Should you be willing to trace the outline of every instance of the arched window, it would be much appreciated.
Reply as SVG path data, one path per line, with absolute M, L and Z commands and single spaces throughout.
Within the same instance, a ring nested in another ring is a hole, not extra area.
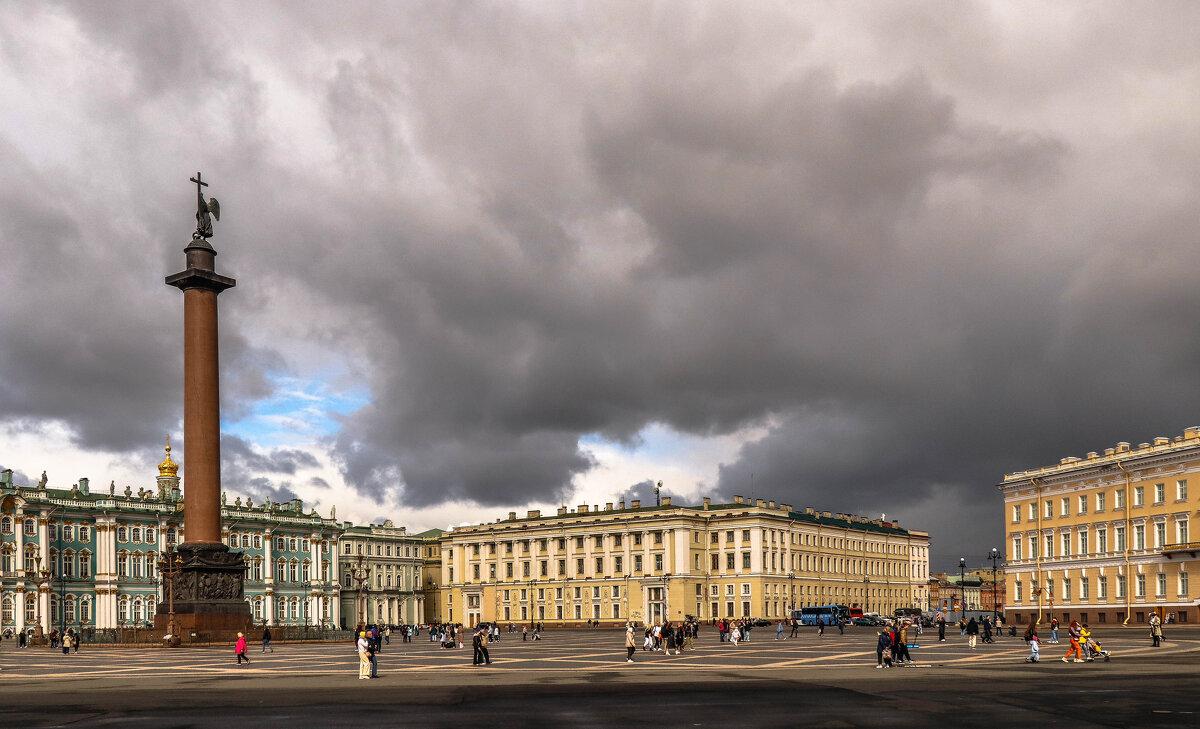
M 65 623 L 70 624 L 75 623 L 77 619 L 77 597 L 72 594 L 67 594 L 65 601 Z
M 262 596 L 258 596 L 253 599 L 252 606 L 253 617 L 257 621 L 263 620 L 263 613 L 264 605 Z
M 13 571 L 14 565 L 14 547 L 8 544 L 4 544 L 0 549 L 0 572 L 8 573 Z
M 12 518 L 8 516 L 0 517 L 0 533 L 7 534 L 11 534 L 13 531 L 13 522 Z
M 133 612 L 132 619 L 136 622 L 142 622 L 145 618 L 145 606 L 142 596 L 134 597 L 133 604 Z
M 34 624 L 37 619 L 36 608 L 36 597 L 31 594 L 27 594 L 25 601 L 25 610 L 24 622 L 28 625 Z
M 81 542 L 88 542 L 90 538 L 90 534 L 88 526 L 80 526 L 78 529 L 78 540 Z
M 24 534 L 27 536 L 36 536 L 37 530 L 37 524 L 35 519 L 29 518 L 24 521 Z
M 295 620 L 299 619 L 299 602 L 297 598 L 294 597 L 290 599 L 290 615 L 291 619 Z
M 287 616 L 286 611 L 287 603 L 286 598 L 280 596 L 276 598 L 276 620 L 281 621 L 285 620 Z
M 63 555 L 61 575 L 65 578 L 70 579 L 74 577 L 75 573 L 75 568 L 76 556 L 74 550 L 66 550 Z
M 85 625 L 90 623 L 92 614 L 91 605 L 91 596 L 85 596 L 80 602 L 80 606 L 79 621 Z
M 292 559 L 289 565 L 289 580 L 292 582 L 298 582 L 298 560 Z
M 172 527 L 167 529 L 166 536 L 166 540 L 168 544 L 175 544 L 177 540 L 177 533 L 175 528 Z
M 118 563 L 118 576 L 121 578 L 127 578 L 129 575 L 129 555 L 126 551 L 122 550 L 118 554 L 117 565 Z
M 63 539 L 66 541 L 74 541 L 75 535 L 75 527 L 72 525 L 63 526 Z
M 123 623 L 128 622 L 130 617 L 130 599 L 128 595 L 121 595 L 118 599 L 118 622 Z
M 0 601 L 0 622 L 4 625 L 9 625 L 15 623 L 13 596 L 5 593 Z
M 153 621 L 155 616 L 157 604 L 156 596 L 153 595 L 148 596 L 146 601 L 147 607 L 147 621 Z
M 128 541 L 128 529 L 124 526 L 119 526 L 117 532 L 117 541 L 122 542 Z
M 142 531 L 141 527 L 136 526 L 132 528 L 131 541 L 139 544 L 142 540 Z
M 78 558 L 78 576 L 81 578 L 89 578 L 91 575 L 91 555 L 89 551 L 85 550 L 79 553 Z
M 36 565 L 36 545 L 26 545 L 24 552 L 24 570 L 27 571 L 34 570 Z

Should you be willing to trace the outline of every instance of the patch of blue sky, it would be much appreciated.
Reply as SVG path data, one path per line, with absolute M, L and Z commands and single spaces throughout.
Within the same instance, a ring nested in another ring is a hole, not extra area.
M 579 439 L 579 444 L 584 447 L 592 446 L 610 449 L 628 455 L 637 455 L 643 458 L 668 460 L 692 457 L 696 450 L 704 448 L 712 440 L 708 437 L 683 433 L 661 423 L 651 423 L 641 429 L 635 438 L 625 443 L 609 440 L 596 433 L 586 434 Z
M 332 383 L 345 381 L 338 374 L 301 378 L 286 376 L 272 376 L 275 387 L 273 395 L 254 404 L 249 415 L 239 420 L 223 422 L 222 427 L 225 432 L 239 436 L 260 447 L 281 447 L 311 442 L 319 438 L 335 433 L 340 427 L 339 417 L 359 409 L 370 401 L 370 393 L 366 387 L 334 387 Z

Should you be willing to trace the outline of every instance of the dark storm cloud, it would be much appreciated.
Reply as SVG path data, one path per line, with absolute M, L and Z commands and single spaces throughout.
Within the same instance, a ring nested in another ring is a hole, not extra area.
M 226 213 L 218 228 L 219 268 L 240 280 L 222 299 L 223 408 L 234 418 L 271 393 L 273 376 L 299 370 L 296 341 L 340 354 L 370 383 L 371 403 L 347 416 L 329 442 L 347 483 L 382 503 L 419 507 L 457 500 L 497 506 L 556 501 L 597 464 L 579 440 L 589 434 L 632 445 L 651 423 L 702 436 L 762 429 L 704 490 L 877 516 L 879 511 L 935 533 L 935 560 L 993 547 L 1001 528 L 995 483 L 1007 472 L 1113 444 L 1173 434 L 1192 424 L 1200 350 L 1190 313 L 1197 303 L 1195 90 L 1194 10 L 1110 7 L 1034 26 L 1002 4 L 848 4 L 834 11 L 751 3 L 622 7 L 413 4 L 398 8 L 317 4 L 236 6 L 116 5 L 17 6 L 19 21 L 0 22 L 0 54 L 41 86 L 70 89 L 71 113 L 87 120 L 36 144 L 13 144 L 41 118 L 30 110 L 18 131 L 0 128 L 0 294 L 0 421 L 64 421 L 83 447 L 130 451 L 156 442 L 180 420 L 180 298 L 161 279 L 180 267 L 195 195 L 177 182 L 202 167 Z M 291 494 L 290 478 L 317 461 L 228 442 L 229 488 Z M 19 27 L 49 14 L 68 30 L 70 54 Z M 89 60 L 56 77 L 53 70 L 78 55 Z
M 625 501 L 628 508 L 633 499 L 640 500 L 642 506 L 652 506 L 657 503 L 655 491 L 656 483 L 650 479 L 630 486 L 616 498 Z M 665 496 L 670 497 L 673 505 L 691 505 L 694 500 L 685 495 L 676 494 L 669 487 L 664 485 L 660 490 L 658 498 Z

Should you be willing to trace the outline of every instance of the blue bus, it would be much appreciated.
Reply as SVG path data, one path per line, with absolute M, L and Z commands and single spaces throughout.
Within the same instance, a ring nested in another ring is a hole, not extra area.
M 837 621 L 847 622 L 849 618 L 849 607 L 840 605 L 827 605 L 815 607 L 806 607 L 793 611 L 792 617 L 804 625 L 814 626 L 819 624 L 828 625 L 834 625 Z

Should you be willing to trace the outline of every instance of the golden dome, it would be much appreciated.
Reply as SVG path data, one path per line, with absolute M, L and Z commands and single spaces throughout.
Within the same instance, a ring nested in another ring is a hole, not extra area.
M 171 458 L 170 454 L 171 450 L 170 440 L 168 435 L 166 441 L 165 452 L 166 450 L 166 458 L 158 466 L 160 477 L 177 477 L 178 465 Z

